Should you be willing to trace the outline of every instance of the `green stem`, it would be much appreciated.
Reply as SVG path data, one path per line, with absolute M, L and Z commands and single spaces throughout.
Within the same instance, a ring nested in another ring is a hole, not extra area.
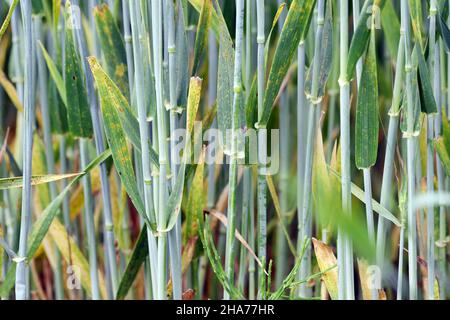
M 313 161 L 314 153 L 314 147 L 316 143 L 316 135 L 318 128 L 318 124 L 320 112 L 320 98 L 318 100 L 320 60 L 320 54 L 322 49 L 323 33 L 325 10 L 325 0 L 319 0 L 317 6 L 316 32 L 315 36 L 314 53 L 314 57 L 312 69 L 312 75 L 311 96 L 309 105 L 308 126 L 308 130 L 306 143 L 306 154 L 305 171 L 303 191 L 303 203 L 301 215 L 301 228 L 302 230 L 300 239 L 311 238 L 312 234 L 312 206 L 311 202 Z M 308 246 L 303 256 L 303 260 L 300 266 L 300 277 L 304 279 L 311 273 L 311 246 Z M 306 288 L 302 293 L 309 297 L 313 293 Z
M 275 272 L 275 286 L 280 287 L 287 273 L 287 242 L 283 230 L 284 226 L 286 226 L 288 222 L 286 216 L 288 209 L 289 170 L 290 160 L 290 130 L 289 126 L 290 122 L 290 115 L 288 90 L 287 88 L 281 92 L 280 101 L 280 139 L 281 141 L 280 152 L 282 156 L 280 163 L 280 174 L 279 179 L 281 219 L 276 231 L 276 253 L 275 263 L 276 267 Z M 286 11 L 283 11 L 278 22 L 278 28 L 280 35 L 286 19 Z M 282 1 L 278 0 L 277 2 L 279 7 L 281 5 Z
M 92 300 L 101 300 L 100 294 L 98 274 L 97 257 L 96 241 L 93 206 L 92 190 L 90 174 L 86 174 L 86 176 L 82 178 L 84 198 L 84 217 L 86 229 L 88 248 L 88 255 L 91 284 L 92 296 Z M 84 138 L 80 138 L 79 143 L 79 147 L 81 159 L 81 165 L 84 169 L 89 163 L 88 140 Z
M 305 45 L 304 41 L 301 41 L 298 48 L 298 67 L 297 102 L 297 172 L 298 170 L 297 179 L 297 209 L 298 215 L 297 238 L 297 252 L 300 252 L 303 246 L 302 223 L 302 211 L 304 199 L 305 160 L 306 147 L 307 119 L 304 115 L 307 113 L 307 105 L 304 92 L 305 92 Z M 298 294 L 303 297 L 307 295 L 308 289 L 306 283 L 302 283 L 299 287 Z M 297 280 L 301 280 L 303 275 L 299 272 L 297 276 Z
M 407 216 L 408 226 L 408 254 L 409 296 L 411 300 L 417 300 L 417 245 L 416 241 L 417 237 L 416 220 L 416 215 L 413 209 L 413 202 L 415 191 L 415 143 L 413 135 L 414 129 L 414 112 L 413 108 L 414 104 L 413 100 L 412 81 L 413 73 L 411 59 L 411 48 L 410 44 L 411 40 L 410 29 L 410 17 L 408 13 L 409 11 L 407 0 L 401 0 L 401 18 L 402 26 L 405 31 L 405 62 L 406 84 L 406 89 L 408 106 L 407 115 L 407 130 L 408 134 L 407 139 L 407 162 L 408 184 L 408 212 Z
M 371 179 L 370 168 L 365 168 L 364 170 L 363 168 L 364 180 L 364 187 L 365 199 L 366 215 L 368 234 L 370 241 L 375 242 L 375 236 L 374 221 L 372 205 L 372 192 Z
M 162 59 L 162 0 L 156 0 L 152 2 L 152 35 L 154 58 L 154 65 L 156 92 L 157 114 L 158 147 L 160 170 L 159 174 L 158 207 L 157 225 L 159 229 L 164 229 L 167 220 L 165 207 L 167 196 L 167 164 L 168 166 L 167 157 L 166 126 L 166 119 L 165 109 L 163 103 L 163 85 L 162 70 L 163 66 Z M 165 299 L 166 283 L 166 254 L 167 234 L 163 233 L 158 238 L 158 290 L 156 296 L 159 301 Z
M 395 152 L 397 141 L 399 118 L 400 106 L 402 98 L 402 90 L 404 74 L 405 49 L 404 42 L 404 30 L 400 29 L 400 35 L 395 72 L 393 95 L 391 108 L 389 114 L 389 124 L 386 147 L 382 180 L 380 204 L 389 210 L 392 210 L 392 188 L 393 168 Z M 377 265 L 383 270 L 385 259 L 386 233 L 386 228 L 388 221 L 384 218 L 380 216 L 378 220 L 377 233 L 376 253 Z
M 144 79 L 143 71 L 141 66 L 142 56 L 139 38 L 141 36 L 137 25 L 141 23 L 141 18 L 138 9 L 138 0 L 130 0 L 130 17 L 132 37 L 135 77 L 134 82 L 136 87 L 135 89 L 137 105 L 141 147 L 142 170 L 144 186 L 144 199 L 146 214 L 150 217 L 154 214 L 153 210 L 152 191 L 152 177 L 150 169 L 149 132 L 149 126 L 147 122 L 147 113 L 144 98 L 144 87 L 143 89 Z M 156 294 L 158 285 L 157 278 L 157 248 L 156 239 L 150 229 L 148 229 L 148 239 L 150 266 L 152 289 L 153 294 Z
M 25 69 L 24 103 L 23 146 L 23 177 L 22 200 L 20 229 L 19 248 L 18 255 L 21 257 L 26 257 L 27 251 L 28 234 L 31 228 L 31 202 L 32 198 L 31 191 L 32 159 L 34 105 L 32 100 L 34 88 L 33 87 L 33 62 L 32 22 L 32 5 L 30 0 L 23 0 L 21 4 L 22 18 L 24 27 Z M 28 299 L 28 267 L 25 260 L 17 262 L 16 277 L 16 284 L 15 288 L 17 300 L 24 300 Z
M 38 75 L 40 104 L 43 123 L 43 132 L 46 157 L 47 172 L 50 174 L 56 174 L 51 131 L 51 126 L 48 102 L 47 89 L 47 79 L 45 62 L 44 61 L 41 50 L 37 47 Z M 64 299 L 64 294 L 61 260 L 61 253 L 55 248 L 57 263 L 54 279 L 55 287 L 55 293 L 56 299 L 60 300 Z M 37 39 L 44 43 L 41 18 L 37 16 L 33 17 L 36 36 Z M 50 194 L 51 199 L 55 199 L 57 196 L 57 188 L 55 182 L 49 184 Z
M 265 7 L 264 0 L 257 0 L 257 37 L 258 51 L 257 56 L 258 98 L 258 121 L 261 120 L 263 113 L 263 103 L 265 87 L 265 59 L 264 55 L 265 47 Z M 262 171 L 264 167 L 260 166 L 258 170 L 257 189 L 258 243 L 258 256 L 263 265 L 265 264 L 267 253 L 267 187 L 264 175 Z M 261 159 L 264 154 L 264 147 L 267 143 L 267 134 L 264 130 L 258 129 L 258 163 L 265 163 L 265 159 Z M 259 292 L 258 297 L 262 299 L 266 299 L 266 285 L 264 271 L 259 267 L 258 272 L 259 285 L 258 292 Z
M 228 224 L 226 241 L 225 264 L 225 272 L 229 281 L 234 284 L 234 265 L 236 217 L 236 205 L 238 160 L 238 152 L 237 131 L 239 127 L 239 111 L 242 89 L 242 69 L 241 71 L 242 59 L 243 28 L 244 20 L 244 0 L 236 0 L 236 47 L 235 54 L 234 77 L 234 93 L 232 115 L 233 116 L 232 125 L 231 143 L 232 145 L 230 157 L 229 184 L 228 209 L 227 211 L 228 219 Z M 229 299 L 229 293 L 225 291 L 224 296 L 225 300 Z
M 429 50 L 430 78 L 433 77 L 433 91 L 436 102 L 438 102 L 440 93 L 439 80 L 439 67 L 436 54 L 438 54 L 438 50 L 436 50 L 436 23 L 437 5 L 436 0 L 431 0 L 430 7 L 430 28 L 429 32 L 430 36 Z M 434 258 L 435 254 L 434 245 L 434 207 L 430 206 L 427 210 L 427 249 L 428 271 L 427 285 L 428 287 L 428 299 L 433 300 L 434 298 L 434 281 L 435 277 Z M 434 192 L 434 154 L 435 154 L 432 140 L 435 134 L 439 129 L 433 127 L 437 124 L 439 126 L 439 119 L 434 115 L 428 115 L 427 136 L 427 191 L 431 193 Z
M 169 85 L 170 107 L 170 130 L 171 134 L 177 129 L 176 96 L 176 62 L 175 23 L 175 17 L 173 1 L 168 1 L 168 8 L 169 20 L 167 24 L 168 26 L 168 42 L 169 70 Z M 169 250 L 171 265 L 170 263 L 173 287 L 173 298 L 177 300 L 182 300 L 182 282 L 181 259 L 181 215 L 175 226 L 169 233 Z M 178 167 L 176 163 L 176 157 L 174 152 L 175 148 L 175 142 L 173 138 L 170 139 L 171 157 L 171 187 L 174 188 L 177 175 L 178 177 Z
M 351 215 L 351 181 L 350 158 L 350 83 L 344 79 L 347 67 L 349 42 L 348 21 L 348 0 L 340 0 L 340 82 L 340 115 L 341 137 L 341 172 L 342 203 L 344 212 Z M 351 242 L 347 235 L 338 229 L 338 246 L 337 250 L 338 268 L 338 295 L 340 300 L 354 298 L 353 269 L 353 258 Z

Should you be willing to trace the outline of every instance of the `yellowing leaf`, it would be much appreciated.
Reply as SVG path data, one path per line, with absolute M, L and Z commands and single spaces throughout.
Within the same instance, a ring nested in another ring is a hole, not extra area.
M 371 281 L 369 271 L 369 266 L 366 260 L 362 259 L 357 259 L 360 280 L 362 291 L 363 299 L 366 300 L 373 300 L 372 297 L 372 290 L 369 285 L 370 281 Z M 376 289 L 378 293 L 378 300 L 386 300 L 386 294 L 384 290 L 382 289 Z
M 328 291 L 332 300 L 338 299 L 338 279 L 337 260 L 331 248 L 324 243 L 314 238 L 312 240 L 316 257 L 319 267 L 320 271 L 323 272 L 322 278 Z

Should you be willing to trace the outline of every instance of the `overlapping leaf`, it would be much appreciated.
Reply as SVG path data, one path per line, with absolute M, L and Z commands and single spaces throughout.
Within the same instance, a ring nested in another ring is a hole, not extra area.
M 375 28 L 372 28 L 369 44 L 363 66 L 358 96 L 356 114 L 355 137 L 355 160 L 357 168 L 369 168 L 374 165 L 377 159 L 378 141 L 378 132 L 379 128 L 378 121 L 378 89 L 377 70 L 375 40 Z
M 278 42 L 270 71 L 264 98 L 263 114 L 258 124 L 260 128 L 266 127 L 269 120 L 273 105 L 284 78 L 289 68 L 291 62 L 296 52 L 300 40 L 304 38 L 308 30 L 313 10 L 316 0 L 294 0 L 291 4 L 287 17 Z

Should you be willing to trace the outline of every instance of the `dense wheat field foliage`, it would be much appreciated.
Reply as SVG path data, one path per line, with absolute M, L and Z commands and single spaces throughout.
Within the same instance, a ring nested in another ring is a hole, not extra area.
M 450 137 L 450 0 L 109 0 L 0 0 L 0 298 L 7 300 L 214 299 L 359 300 L 446 299 L 450 297 L 449 275 Z

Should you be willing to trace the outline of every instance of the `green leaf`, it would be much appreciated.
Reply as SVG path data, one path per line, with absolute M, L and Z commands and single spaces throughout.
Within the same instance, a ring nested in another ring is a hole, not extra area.
M 43 45 L 39 40 L 38 43 L 50 73 L 52 81 L 49 81 L 48 88 L 48 102 L 50 111 L 51 129 L 53 133 L 64 134 L 68 132 L 68 125 L 66 104 L 67 105 L 65 85 L 60 70 L 59 63 L 55 64 Z M 61 57 L 60 53 L 58 53 L 57 57 Z M 57 40 L 56 43 L 60 43 Z
M 430 78 L 430 74 L 428 70 L 427 64 L 421 48 L 416 45 L 414 49 L 414 54 L 417 58 L 418 66 L 418 81 L 420 97 L 421 105 L 421 111 L 428 114 L 437 113 L 437 107 L 435 97 L 434 99 L 433 89 Z
M 282 3 L 275 14 L 274 18 L 272 22 L 271 28 L 266 40 L 264 50 L 264 59 L 266 66 L 268 61 L 271 39 L 272 41 L 273 32 L 277 26 L 278 21 L 283 11 L 286 6 L 286 3 Z
M 64 179 L 72 178 L 81 175 L 81 173 L 74 173 L 72 174 L 58 174 L 38 175 L 32 176 L 31 181 L 31 185 L 35 186 L 36 185 L 46 184 L 52 182 L 58 181 Z M 23 184 L 23 177 L 11 177 L 7 178 L 0 179 L 0 190 L 12 189 L 15 188 L 22 188 Z
M 371 24 L 371 19 L 377 19 L 377 16 L 383 8 L 385 0 L 366 0 L 362 9 L 355 32 L 352 39 L 349 51 L 348 58 L 347 68 L 345 78 L 344 80 L 349 81 L 351 80 L 354 74 L 357 62 L 363 54 L 366 49 L 369 39 L 371 31 L 370 22 Z
M 318 78 L 318 92 L 312 92 L 312 77 L 314 62 L 314 58 L 309 69 L 306 80 L 305 85 L 305 93 L 307 98 L 313 100 L 313 103 L 317 103 L 321 100 L 325 93 L 327 81 L 332 68 L 333 58 L 333 37 L 332 14 L 332 10 L 331 1 L 327 1 L 327 5 L 326 12 L 325 21 L 322 38 L 322 47 L 319 53 L 319 65 L 320 63 Z
M 75 45 L 73 32 L 72 28 L 66 26 L 65 31 L 65 85 L 67 98 L 66 100 L 69 129 L 72 134 L 76 137 L 82 137 L 87 138 L 91 137 L 93 132 L 92 123 L 87 97 L 86 87 L 85 87 L 81 61 Z M 66 21 L 71 20 L 71 5 L 68 0 L 66 3 Z
M 218 41 L 219 40 L 220 40 L 221 33 L 223 30 L 223 25 L 225 21 L 220 10 L 220 6 L 218 6 L 218 4 L 217 0 L 215 0 L 215 5 L 211 13 L 211 26 L 214 31 Z M 188 0 L 189 2 L 194 8 L 197 12 L 201 13 L 201 12 L 203 8 L 204 0 Z M 178 2 L 181 4 L 181 1 Z M 229 34 L 227 30 L 228 36 Z
M 67 110 L 65 105 L 63 101 L 58 93 L 57 88 L 54 81 L 49 81 L 48 88 L 48 101 L 50 113 L 51 129 L 53 133 L 60 134 L 64 134 L 68 132 L 67 114 Z
M 126 53 L 124 42 L 123 38 L 112 14 L 107 5 L 103 4 L 94 8 L 93 12 L 95 19 L 96 28 L 102 49 L 102 53 L 105 59 L 108 74 L 110 77 L 118 87 L 127 100 L 130 101 Z
M 270 69 L 268 82 L 266 92 L 265 90 L 263 113 L 257 127 L 265 128 L 269 120 L 273 105 L 282 83 L 292 60 L 297 50 L 298 45 L 301 39 L 306 35 L 313 10 L 316 0 L 293 0 L 290 7 L 288 14 L 277 45 L 272 65 Z
M 186 33 L 185 26 L 184 16 L 182 8 L 181 0 L 178 0 L 177 11 L 177 19 L 176 42 L 176 62 L 177 66 L 176 71 L 176 77 L 177 81 L 176 85 L 177 91 L 177 103 L 178 107 L 185 108 L 187 103 L 187 95 L 189 84 L 189 50 Z
M 363 66 L 358 94 L 356 114 L 355 135 L 355 158 L 356 166 L 360 169 L 365 168 L 369 168 L 374 165 L 377 159 L 378 139 L 378 132 L 379 128 L 378 119 L 378 92 L 377 69 L 375 41 L 375 28 L 372 27 L 369 44 Z
M 130 198 L 140 215 L 152 230 L 156 230 L 156 221 L 154 212 L 149 212 L 147 217 L 142 199 L 139 192 L 134 172 L 132 158 L 126 140 L 118 110 L 127 105 L 127 101 L 115 84 L 107 76 L 98 63 L 95 57 L 89 57 L 88 61 L 97 86 L 101 103 L 101 108 L 104 120 L 105 131 L 108 142 L 111 149 L 115 166 L 125 189 Z
M 40 46 L 45 60 L 51 76 L 58 90 L 60 96 L 63 101 L 64 105 L 68 106 L 67 105 L 67 100 L 66 89 L 63 78 L 57 67 L 50 56 L 41 42 L 40 41 L 38 42 Z
M 408 101 L 406 91 L 404 91 L 403 96 L 401 111 L 402 117 L 401 115 L 400 130 L 406 135 L 419 135 L 420 130 L 421 126 L 421 120 L 422 116 L 421 112 L 421 103 L 419 95 L 419 89 L 417 73 L 417 68 L 413 68 L 412 72 L 413 74 L 412 81 L 412 85 L 413 103 L 414 101 L 413 109 L 414 121 L 413 132 L 408 132 L 407 115 L 408 110 L 409 106 L 408 105 Z M 415 56 L 413 53 L 413 64 L 415 64 L 414 58 Z
M 147 231 L 147 227 L 145 225 L 141 231 L 135 245 L 130 259 L 127 264 L 125 271 L 121 279 L 116 295 L 116 300 L 123 300 L 126 296 L 134 281 L 139 271 L 141 266 L 144 262 L 148 255 Z
M 438 12 L 436 16 L 437 30 L 439 33 L 445 45 L 445 47 L 448 54 L 450 51 L 450 31 L 445 21 L 445 15 L 441 14 L 441 10 L 438 9 Z M 448 2 L 446 2 L 447 10 L 448 8 Z
M 8 27 L 14 11 L 19 2 L 19 0 L 13 0 L 9 8 L 8 12 L 2 25 L 0 29 L 0 39 L 2 38 Z
M 211 232 L 208 218 L 204 223 L 202 218 L 203 213 L 202 212 L 198 219 L 199 233 L 202 244 L 210 262 L 214 273 L 217 278 L 233 300 L 239 299 L 243 299 L 242 293 L 235 287 L 233 282 L 227 276 L 221 264 L 221 259 L 214 244 L 213 238 Z
M 393 60 L 397 57 L 397 53 L 400 36 L 400 24 L 399 19 L 395 11 L 392 0 L 387 0 L 385 4 L 381 13 L 381 21 L 390 55 Z
M 268 300 L 280 300 L 283 296 L 286 290 L 287 290 L 292 287 L 292 286 L 296 279 L 296 276 L 299 270 L 305 254 L 307 248 L 309 248 L 310 244 L 310 242 L 308 238 L 307 241 L 306 239 L 301 247 L 301 251 L 299 257 L 297 258 L 293 268 L 286 278 L 283 281 L 280 287 L 268 297 Z
M 194 53 L 193 74 L 197 75 L 200 62 L 202 55 L 205 50 L 208 40 L 208 33 L 210 26 L 211 22 L 212 10 L 212 0 L 204 0 L 197 27 L 197 32 L 194 49 Z

